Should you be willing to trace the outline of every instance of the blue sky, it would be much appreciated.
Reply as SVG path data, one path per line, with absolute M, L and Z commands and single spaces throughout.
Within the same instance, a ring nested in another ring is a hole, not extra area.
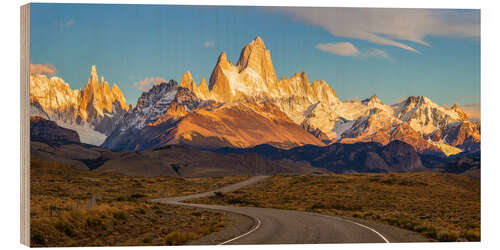
M 290 77 L 294 72 L 306 71 L 310 79 L 324 79 L 332 86 L 342 100 L 357 98 L 362 99 L 376 93 L 386 104 L 395 103 L 404 96 L 425 95 L 439 104 L 458 103 L 462 105 L 478 104 L 480 100 L 480 51 L 479 10 L 375 9 L 333 8 L 284 8 L 142 5 L 88 5 L 66 4 L 31 4 L 31 64 L 52 64 L 56 70 L 55 75 L 60 76 L 74 88 L 83 88 L 90 74 L 91 65 L 96 65 L 99 75 L 103 75 L 108 82 L 115 83 L 122 89 L 128 103 L 135 105 L 141 93 L 133 84 L 147 78 L 156 77 L 179 80 L 185 71 L 189 70 L 197 83 L 203 77 L 208 79 L 221 51 L 225 51 L 233 62 L 237 61 L 241 49 L 256 36 L 261 36 L 270 52 L 277 75 Z

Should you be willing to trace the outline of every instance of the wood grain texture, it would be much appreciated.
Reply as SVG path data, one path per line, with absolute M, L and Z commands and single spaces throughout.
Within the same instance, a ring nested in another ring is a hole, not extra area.
M 30 160 L 29 129 L 29 86 L 30 56 L 30 4 L 21 6 L 20 21 L 20 94 L 21 136 L 20 144 L 21 148 L 20 150 L 21 173 L 21 216 L 20 221 L 21 225 L 20 229 L 21 233 L 20 240 L 22 244 L 29 246 L 30 244 L 30 168 L 29 164 Z

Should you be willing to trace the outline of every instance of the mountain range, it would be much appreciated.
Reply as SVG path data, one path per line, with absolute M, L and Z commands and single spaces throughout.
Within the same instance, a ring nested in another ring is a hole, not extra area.
M 84 89 L 72 90 L 70 86 L 62 79 L 56 76 L 49 78 L 45 75 L 40 75 L 30 74 L 30 116 L 39 116 L 54 121 L 60 126 L 73 129 L 77 131 L 82 141 L 96 145 L 101 145 L 107 135 L 115 129 L 115 125 L 130 108 L 126 103 L 124 96 L 119 87 L 115 84 L 110 88 L 109 84 L 103 77 L 99 80 L 96 67 L 92 65 L 90 76 Z
M 31 141 L 30 146 L 31 157 L 67 164 L 80 169 L 104 172 L 110 172 L 136 176 L 154 176 L 165 175 L 179 177 L 204 177 L 233 175 L 280 174 L 308 174 L 368 172 L 373 173 L 435 171 L 433 172 L 447 172 L 466 175 L 475 178 L 480 178 L 480 152 L 464 153 L 445 158 L 432 155 L 419 155 L 412 146 L 404 142 L 396 140 L 391 142 L 385 146 L 376 142 L 359 142 L 350 144 L 334 143 L 327 146 L 320 146 L 308 145 L 285 149 L 266 144 L 248 148 L 227 147 L 212 149 L 207 149 L 186 145 L 173 145 L 138 151 L 121 150 L 117 151 L 80 142 L 78 135 L 75 131 L 58 126 L 54 121 L 50 121 L 40 117 L 31 117 L 30 122 Z
M 271 59 L 271 54 L 260 37 L 257 37 L 242 49 L 236 65 L 229 61 L 225 52 L 221 53 L 207 83 L 204 77 L 198 85 L 189 71 L 185 72 L 179 83 L 173 80 L 156 85 L 141 95 L 135 107 L 127 106 L 124 96 L 116 84 L 111 87 L 103 78 L 99 80 L 96 68 L 93 66 L 85 89 L 73 90 L 60 78 L 31 74 L 30 79 L 31 115 L 54 121 L 59 126 L 76 130 L 82 142 L 101 146 L 114 150 L 140 151 L 164 147 L 168 145 L 179 144 L 211 149 L 228 147 L 237 148 L 251 148 L 265 143 L 284 150 L 307 145 L 323 147 L 338 144 L 351 144 L 363 142 L 374 142 L 383 147 L 397 141 L 410 145 L 420 154 L 447 156 L 480 149 L 480 122 L 471 121 L 460 107 L 456 104 L 451 107 L 440 106 L 425 96 L 411 97 L 392 105 L 385 104 L 375 95 L 361 101 L 341 101 L 328 83 L 322 80 L 309 80 L 305 71 L 278 79 Z

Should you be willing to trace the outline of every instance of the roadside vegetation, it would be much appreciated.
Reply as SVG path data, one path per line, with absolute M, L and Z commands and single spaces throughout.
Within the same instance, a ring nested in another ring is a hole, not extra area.
M 184 195 L 211 190 L 243 180 L 247 177 L 193 178 L 153 177 L 133 177 L 116 174 L 102 173 L 85 170 L 80 170 L 64 164 L 45 161 L 38 159 L 31 159 L 31 214 L 31 223 L 30 228 L 31 236 L 31 245 L 35 247 L 48 246 L 88 246 L 121 245 L 180 245 L 222 229 L 230 220 L 221 213 L 155 203 L 148 201 L 153 198 Z
M 256 185 L 226 194 L 219 193 L 212 197 L 205 198 L 189 201 L 195 203 L 224 204 L 243 206 L 265 207 L 296 210 L 358 218 L 380 222 L 420 233 L 431 239 L 439 241 L 480 241 L 480 181 L 461 175 L 433 173 L 395 173 L 390 174 L 299 175 L 291 176 L 276 176 Z

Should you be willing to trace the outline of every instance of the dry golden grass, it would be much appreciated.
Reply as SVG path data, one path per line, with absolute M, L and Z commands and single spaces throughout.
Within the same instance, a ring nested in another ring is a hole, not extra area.
M 201 178 L 185 179 L 169 177 L 133 177 L 114 174 L 107 174 L 84 170 L 79 170 L 66 165 L 37 159 L 31 159 L 31 246 L 93 246 L 116 245 L 180 245 L 219 230 L 228 222 L 228 218 L 219 213 L 155 203 L 148 201 L 152 198 L 182 195 L 210 190 L 245 179 L 246 177 Z
M 227 194 L 219 194 L 215 197 L 198 199 L 190 202 L 203 203 L 266 207 L 316 212 L 326 214 L 356 217 L 377 221 L 418 232 L 430 238 L 441 241 L 458 241 L 462 240 L 475 241 L 480 241 L 480 182 L 465 176 L 450 174 L 426 173 L 399 173 L 397 174 L 362 174 L 326 175 L 276 176 L 263 183 Z

